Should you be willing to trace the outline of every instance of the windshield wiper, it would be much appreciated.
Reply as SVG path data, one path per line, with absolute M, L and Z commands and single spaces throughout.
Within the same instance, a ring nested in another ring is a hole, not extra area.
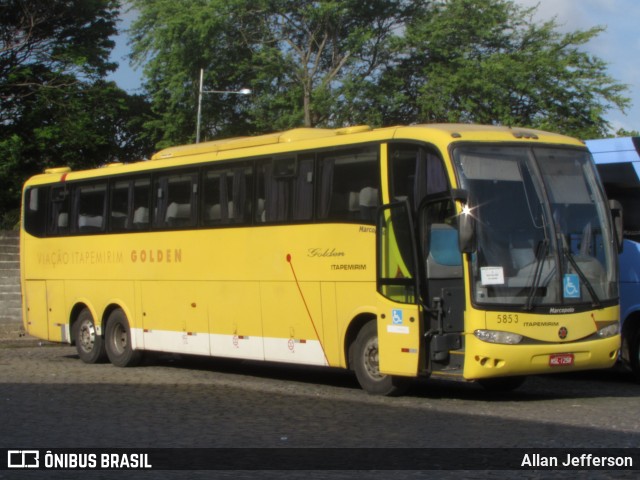
M 530 311 L 533 306 L 533 301 L 536 295 L 543 269 L 544 261 L 546 258 L 549 247 L 549 242 L 546 238 L 539 242 L 536 251 L 536 263 L 531 288 L 526 301 L 524 308 L 526 311 Z
M 563 247 L 563 251 L 565 255 L 587 289 L 593 301 L 593 307 L 598 308 L 601 306 L 600 300 L 597 295 L 592 285 L 579 267 L 568 247 L 565 244 Z

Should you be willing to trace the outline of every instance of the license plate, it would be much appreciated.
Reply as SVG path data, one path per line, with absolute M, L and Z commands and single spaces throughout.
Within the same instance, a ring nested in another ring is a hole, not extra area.
M 549 365 L 553 367 L 554 366 L 569 366 L 574 364 L 574 354 L 570 353 L 564 353 L 560 354 L 551 354 L 549 358 Z

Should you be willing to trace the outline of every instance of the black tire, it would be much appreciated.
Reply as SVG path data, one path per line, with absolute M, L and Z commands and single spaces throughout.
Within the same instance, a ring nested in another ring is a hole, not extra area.
M 78 355 L 82 361 L 88 364 L 100 363 L 106 361 L 106 352 L 103 337 L 97 333 L 95 322 L 91 313 L 88 308 L 84 308 L 80 313 L 73 326 L 73 337 Z
M 362 327 L 349 350 L 350 366 L 354 370 L 359 383 L 363 389 L 369 394 L 390 396 L 400 395 L 406 391 L 410 383 L 410 378 L 382 374 L 379 372 L 377 327 L 375 321 L 371 321 Z
M 525 376 L 515 376 L 511 377 L 503 377 L 484 379 L 478 380 L 478 383 L 487 391 L 493 393 L 506 393 L 517 389 L 525 382 L 526 378 Z
M 630 337 L 628 346 L 629 350 L 629 365 L 636 381 L 636 382 L 640 383 L 640 329 L 639 327 Z
M 138 365 L 142 357 L 142 351 L 132 349 L 131 340 L 130 327 L 126 316 L 121 309 L 116 309 L 108 316 L 105 337 L 105 341 L 106 351 L 109 359 L 112 364 L 119 367 L 130 367 Z

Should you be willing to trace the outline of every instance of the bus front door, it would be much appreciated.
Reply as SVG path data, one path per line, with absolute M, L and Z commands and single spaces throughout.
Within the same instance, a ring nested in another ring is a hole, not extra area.
M 384 374 L 415 377 L 419 372 L 421 357 L 425 354 L 422 350 L 423 323 L 421 318 L 423 314 L 419 299 L 420 292 L 418 263 L 418 251 L 416 247 L 415 230 L 408 203 L 404 202 L 385 205 L 380 209 L 376 233 L 377 241 L 376 251 L 377 265 L 377 323 L 379 366 L 380 372 Z

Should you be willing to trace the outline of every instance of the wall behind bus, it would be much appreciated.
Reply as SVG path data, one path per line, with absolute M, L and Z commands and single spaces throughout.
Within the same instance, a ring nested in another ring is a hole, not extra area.
M 9 231 L 0 231 L 0 338 L 9 338 L 20 337 L 22 330 L 21 305 L 20 273 L 19 264 L 19 232 Z

